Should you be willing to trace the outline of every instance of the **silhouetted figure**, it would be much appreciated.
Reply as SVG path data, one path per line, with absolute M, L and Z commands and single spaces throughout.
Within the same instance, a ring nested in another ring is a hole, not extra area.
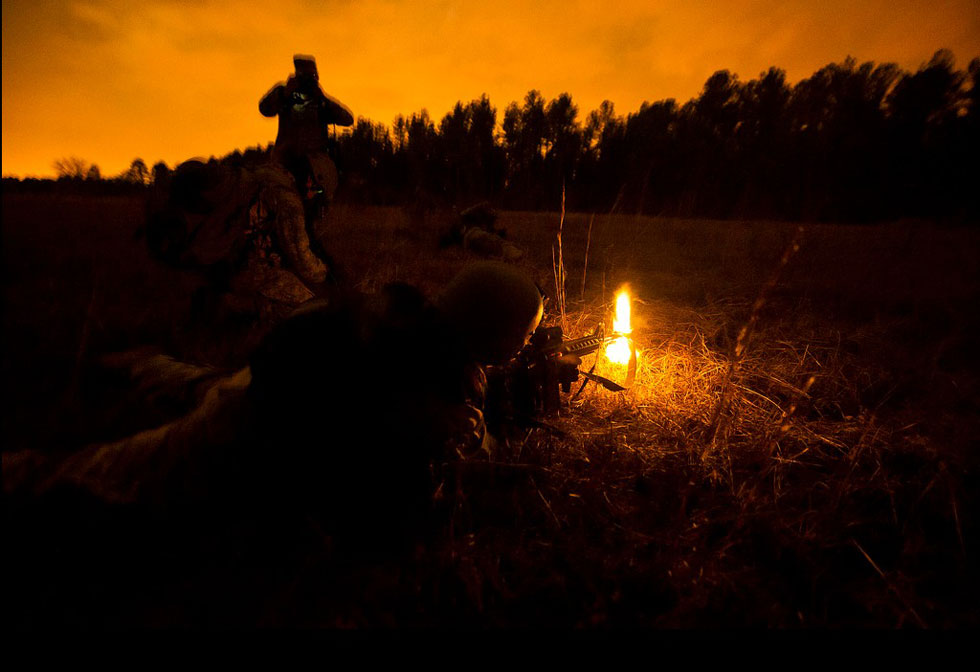
M 279 124 L 275 147 L 275 156 L 287 166 L 311 154 L 326 151 L 328 138 L 327 129 L 329 125 L 351 126 L 354 121 L 351 111 L 346 106 L 323 91 L 319 84 L 318 72 L 314 57 L 296 54 L 294 58 L 295 73 L 285 83 L 279 82 L 263 97 L 259 104 L 260 113 L 268 117 L 279 116 Z
M 467 208 L 458 214 L 448 231 L 440 237 L 440 247 L 444 248 L 453 245 L 459 245 L 473 253 L 486 258 L 498 258 L 512 263 L 523 257 L 524 251 L 506 239 L 506 229 L 497 226 L 497 213 L 488 202 L 484 201 Z
M 286 82 L 275 85 L 260 101 L 259 110 L 266 117 L 278 116 L 279 122 L 273 157 L 294 177 L 303 207 L 306 231 L 312 248 L 326 263 L 325 254 L 317 247 L 316 224 L 333 198 L 338 184 L 337 169 L 328 152 L 329 135 L 328 130 L 329 125 L 351 126 L 354 121 L 351 111 L 342 103 L 325 93 L 320 86 L 316 63 L 313 56 L 297 54 L 294 58 L 295 74 L 289 77 Z M 326 265 L 321 273 L 319 268 L 315 275 L 326 280 Z

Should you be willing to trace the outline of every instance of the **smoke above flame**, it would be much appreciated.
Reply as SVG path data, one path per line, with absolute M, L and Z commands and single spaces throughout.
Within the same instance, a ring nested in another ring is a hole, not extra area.
M 616 295 L 616 307 L 613 325 L 615 340 L 608 344 L 605 351 L 606 356 L 611 362 L 625 365 L 630 361 L 631 350 L 628 336 L 632 333 L 631 320 L 631 298 L 628 288 L 624 286 Z

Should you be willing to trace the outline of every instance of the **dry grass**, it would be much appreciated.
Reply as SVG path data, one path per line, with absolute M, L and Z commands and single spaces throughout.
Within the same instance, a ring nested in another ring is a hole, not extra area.
M 868 227 L 812 226 L 760 306 L 758 299 L 797 229 L 781 223 L 688 221 L 565 214 L 562 257 L 572 286 L 579 287 L 588 242 L 590 261 L 581 301 L 567 300 L 568 334 L 582 336 L 607 315 L 615 287 L 628 280 L 634 289 L 634 336 L 641 353 L 636 384 L 617 395 L 590 384 L 551 421 L 561 432 L 520 433 L 490 461 L 457 464 L 458 480 L 430 542 L 411 558 L 340 567 L 328 547 L 315 546 L 288 580 L 268 589 L 274 597 L 258 609 L 263 622 L 333 625 L 450 625 L 947 627 L 980 625 L 980 582 L 976 577 L 978 392 L 975 300 L 980 297 L 978 232 L 899 225 Z M 448 213 L 431 213 L 423 220 L 395 209 L 336 207 L 323 237 L 358 289 L 372 292 L 391 280 L 410 282 L 433 294 L 472 257 L 460 250 L 435 251 Z M 558 215 L 503 213 L 511 239 L 529 252 L 522 265 L 544 287 L 553 286 L 551 252 Z M 5 322 L 5 337 L 18 339 L 22 324 L 38 329 L 53 321 L 16 298 L 37 283 L 26 270 L 5 288 L 18 314 Z M 97 299 L 90 348 L 112 342 L 110 332 L 140 333 L 105 298 Z M 80 318 L 50 348 L 72 359 L 82 325 Z M 597 356 L 596 372 L 620 380 L 624 371 Z M 124 238 L 91 254 L 118 255 Z M 160 327 L 146 316 L 142 333 Z M 10 239 L 5 195 L 5 244 Z M 78 307 L 91 298 L 78 291 Z
M 486 525 L 472 523 L 472 534 L 493 539 L 476 547 L 493 550 L 483 560 L 495 563 L 501 546 L 526 553 L 510 573 L 521 578 L 545 560 L 527 546 L 540 538 L 567 600 L 574 596 L 575 585 L 597 603 L 578 604 L 576 624 L 721 625 L 939 627 L 976 621 L 976 611 L 958 591 L 976 595 L 976 579 L 969 567 L 960 512 L 976 494 L 966 491 L 976 459 L 922 435 L 908 417 L 863 408 L 854 416 L 824 418 L 810 381 L 826 374 L 826 361 L 841 353 L 801 351 L 773 342 L 760 345 L 740 362 L 733 376 L 727 358 L 705 345 L 703 334 L 711 328 L 698 315 L 690 315 L 686 327 L 665 334 L 673 320 L 658 324 L 662 334 L 645 342 L 636 386 L 618 396 L 593 387 L 556 422 L 564 438 L 537 433 L 519 448 L 519 464 L 540 466 L 508 523 L 491 533 Z M 520 608 L 505 612 L 502 623 L 531 608 L 518 593 Z M 622 368 L 600 362 L 597 371 L 615 378 Z M 720 415 L 717 406 L 728 387 L 734 389 Z M 497 583 L 505 586 L 512 577 L 506 573 Z
M 447 563 L 439 594 L 453 594 L 454 616 L 476 624 L 853 626 L 938 627 L 978 623 L 978 581 L 967 560 L 975 550 L 976 458 L 971 437 L 978 429 L 973 302 L 978 295 L 978 235 L 974 231 L 924 229 L 906 224 L 859 227 L 820 225 L 808 227 L 799 252 L 780 270 L 780 261 L 797 236 L 796 227 L 779 223 L 682 221 L 621 216 L 588 218 L 570 213 L 563 223 L 563 256 L 568 281 L 576 283 L 584 269 L 586 244 L 592 257 L 581 302 L 568 301 L 568 334 L 583 335 L 608 316 L 613 290 L 627 280 L 634 288 L 635 337 L 642 353 L 635 386 L 617 395 L 590 384 L 553 422 L 564 434 L 536 431 L 516 438 L 491 464 L 465 464 L 443 550 Z M 552 251 L 558 215 L 506 212 L 502 222 L 529 253 L 525 265 L 543 287 L 554 286 Z M 596 372 L 621 381 L 625 371 L 597 356 Z M 429 266 L 402 266 L 405 280 L 424 282 Z M 440 280 L 467 258 L 452 254 L 440 263 Z

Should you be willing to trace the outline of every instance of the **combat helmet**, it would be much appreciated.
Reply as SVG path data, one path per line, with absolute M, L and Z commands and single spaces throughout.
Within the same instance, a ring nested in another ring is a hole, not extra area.
M 222 166 L 217 162 L 192 159 L 178 165 L 164 185 L 155 185 L 147 204 L 146 237 L 149 253 L 155 258 L 173 265 L 209 264 L 223 257 L 227 250 L 223 241 L 212 249 L 201 243 L 208 237 L 199 233 L 203 222 L 222 206 L 234 201 L 237 178 L 234 171 Z
M 532 280 L 515 267 L 501 262 L 480 262 L 467 267 L 456 276 L 437 299 L 436 304 L 447 321 L 459 334 L 473 359 L 485 364 L 495 364 L 504 362 L 515 356 L 536 328 L 543 315 L 542 293 Z
M 306 54 L 294 54 L 293 60 L 296 77 L 307 77 L 315 80 L 319 79 L 315 56 Z

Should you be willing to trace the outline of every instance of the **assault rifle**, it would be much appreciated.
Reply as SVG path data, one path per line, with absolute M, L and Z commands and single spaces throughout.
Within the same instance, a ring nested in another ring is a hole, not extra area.
M 593 372 L 579 370 L 583 357 L 595 352 L 614 339 L 606 336 L 601 323 L 589 336 L 565 340 L 561 326 L 537 327 L 528 343 L 511 363 L 488 371 L 487 421 L 491 426 L 499 421 L 510 421 L 528 425 L 538 425 L 536 418 L 555 414 L 560 408 L 560 390 L 569 393 L 572 385 L 581 376 L 602 385 L 605 389 L 615 392 L 623 391 L 627 388 Z

